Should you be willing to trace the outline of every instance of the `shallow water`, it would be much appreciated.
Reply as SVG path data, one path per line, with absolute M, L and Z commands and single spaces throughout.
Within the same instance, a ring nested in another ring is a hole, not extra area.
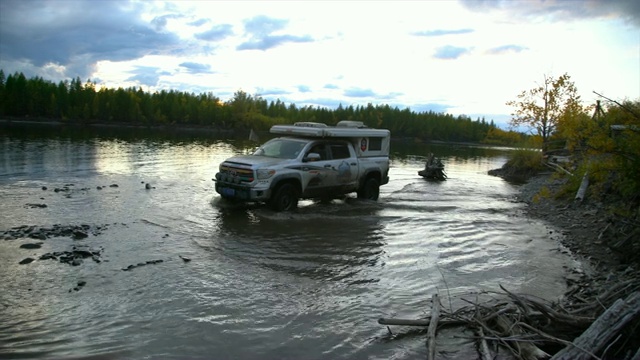
M 376 320 L 381 317 L 419 318 L 429 312 L 431 295 L 439 292 L 445 306 L 455 305 L 461 295 L 507 287 L 510 291 L 531 293 L 552 300 L 565 290 L 561 267 L 572 261 L 560 252 L 546 225 L 518 214 L 524 205 L 513 201 L 519 187 L 486 174 L 505 163 L 508 150 L 394 143 L 390 183 L 382 187 L 379 202 L 366 202 L 351 198 L 326 204 L 303 201 L 294 213 L 275 213 L 259 205 L 232 206 L 220 201 L 212 182 L 218 163 L 231 155 L 247 152 L 252 145 L 240 140 L 219 140 L 205 136 L 146 136 L 101 129 L 79 131 L 52 127 L 37 132 L 0 126 L 0 234 L 19 226 L 90 225 L 89 237 L 77 240 L 67 236 L 33 239 L 0 240 L 0 357 L 33 358 L 106 356 L 110 358 L 347 359 L 409 359 L 426 356 L 424 335 L 412 334 L 412 329 L 397 327 L 393 331 L 407 336 L 392 336 Z M 37 258 L 45 253 L 71 250 L 75 245 L 100 250 L 100 263 L 87 258 L 78 266 Z M 443 182 L 429 182 L 416 175 L 430 151 L 443 159 L 449 179 Z M 446 330 L 439 338 L 439 347 L 455 359 L 473 355 L 473 344 Z M 41 249 L 21 249 L 20 244 L 42 242 Z M 25 257 L 37 259 L 29 264 L 18 264 Z M 74 290 L 82 280 L 87 284 Z

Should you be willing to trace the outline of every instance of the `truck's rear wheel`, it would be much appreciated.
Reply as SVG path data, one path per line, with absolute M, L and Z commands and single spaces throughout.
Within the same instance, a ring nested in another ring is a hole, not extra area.
M 379 182 L 374 178 L 372 177 L 367 179 L 360 189 L 358 190 L 357 194 L 358 198 L 362 199 L 371 200 L 375 201 L 378 200 L 379 194 Z
M 285 183 L 277 188 L 273 195 L 269 201 L 269 205 L 273 210 L 278 211 L 289 211 L 293 210 L 297 207 L 298 201 L 298 197 L 294 186 L 289 183 Z

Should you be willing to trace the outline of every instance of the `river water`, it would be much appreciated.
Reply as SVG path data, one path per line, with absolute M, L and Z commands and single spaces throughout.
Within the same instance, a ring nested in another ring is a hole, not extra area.
M 220 201 L 212 180 L 220 161 L 232 155 L 246 153 L 257 144 L 213 134 L 192 133 L 172 134 L 131 129 L 91 128 L 0 124 L 0 235 L 0 290 L 0 358 L 117 358 L 316 359 L 413 359 L 426 357 L 425 334 L 401 327 L 387 328 L 377 323 L 379 317 L 420 318 L 429 313 L 431 296 L 438 292 L 446 307 L 459 305 L 459 299 L 481 291 L 499 291 L 500 284 L 511 291 L 556 299 L 564 292 L 563 267 L 571 261 L 551 237 L 548 225 L 522 216 L 523 204 L 514 201 L 518 186 L 487 175 L 488 170 L 499 167 L 507 160 L 509 149 L 393 142 L 389 185 L 382 186 L 379 202 L 358 201 L 353 197 L 327 204 L 301 200 L 298 211 L 278 214 L 260 205 L 232 206 Z M 438 349 L 449 358 L 476 357 L 469 334 L 453 329 L 439 333 Z M 87 238 L 51 233 L 45 239 L 11 238 L 6 235 L 22 225 L 47 230 L 55 225 L 74 228 L 85 226 Z M 443 160 L 449 179 L 442 182 L 426 181 L 417 175 L 430 151 Z M 39 257 L 72 249 L 93 249 L 97 255 L 76 265 Z M 38 243 L 41 248 L 23 249 L 20 245 Z M 28 256 L 36 261 L 20 265 Z

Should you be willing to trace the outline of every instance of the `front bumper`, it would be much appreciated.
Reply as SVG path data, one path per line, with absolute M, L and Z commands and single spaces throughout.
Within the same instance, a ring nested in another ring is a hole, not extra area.
M 250 202 L 256 201 L 265 201 L 269 199 L 270 195 L 270 189 L 257 188 L 245 185 L 238 184 L 219 181 L 215 181 L 215 191 L 223 197 L 223 198 L 232 199 Z

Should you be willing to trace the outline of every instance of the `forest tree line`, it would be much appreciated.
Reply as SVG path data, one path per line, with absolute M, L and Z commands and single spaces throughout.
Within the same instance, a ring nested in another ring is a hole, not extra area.
M 79 78 L 55 83 L 37 76 L 27 79 L 23 73 L 16 72 L 7 76 L 0 69 L 0 117 L 17 118 L 48 119 L 72 123 L 121 123 L 145 126 L 196 126 L 211 127 L 223 130 L 254 131 L 266 131 L 274 124 L 289 124 L 300 121 L 312 121 L 333 125 L 342 120 L 362 121 L 368 127 L 389 129 L 394 137 L 410 137 L 425 141 L 442 141 L 488 143 L 503 145 L 514 145 L 522 142 L 527 136 L 517 132 L 501 130 L 491 121 L 480 118 L 474 120 L 464 115 L 457 116 L 429 111 L 420 113 L 387 105 L 343 106 L 333 109 L 309 106 L 298 107 L 294 104 L 287 105 L 280 100 L 270 101 L 238 90 L 229 101 L 223 101 L 212 93 L 195 94 L 173 90 L 163 90 L 150 93 L 138 88 L 97 88 L 96 83 L 89 80 L 83 83 Z

